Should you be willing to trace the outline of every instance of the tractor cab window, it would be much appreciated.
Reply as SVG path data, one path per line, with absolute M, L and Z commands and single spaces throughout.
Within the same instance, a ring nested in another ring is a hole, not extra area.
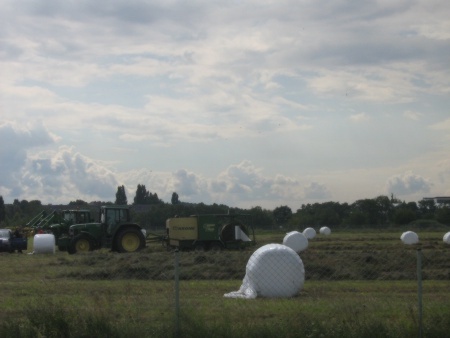
M 72 222 L 74 221 L 74 217 L 73 213 L 64 213 L 64 217 L 63 215 L 65 221 Z
M 105 224 L 107 231 L 108 234 L 112 234 L 113 231 L 116 226 L 122 223 L 126 223 L 129 219 L 128 209 L 105 209 L 102 213 L 102 223 Z
M 107 216 L 107 223 L 108 225 L 112 225 L 116 223 L 117 223 L 117 218 L 115 213 L 114 210 L 108 210 L 106 214 Z
M 128 210 L 126 209 L 106 209 L 106 219 L 105 220 L 108 225 L 124 223 L 128 221 L 129 219 L 128 214 Z M 105 215 L 102 214 L 103 218 Z
M 88 221 L 85 213 L 84 212 L 82 213 L 77 214 L 77 223 L 86 223 Z

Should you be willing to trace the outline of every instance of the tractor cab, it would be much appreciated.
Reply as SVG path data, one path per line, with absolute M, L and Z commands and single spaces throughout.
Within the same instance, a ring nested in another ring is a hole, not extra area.
M 117 226 L 121 224 L 126 223 L 130 221 L 129 208 L 120 208 L 116 207 L 114 208 L 102 207 L 101 210 L 100 223 L 105 227 L 107 235 L 112 235 Z
M 90 216 L 90 212 L 87 210 L 63 210 L 62 213 L 62 217 L 65 223 L 70 225 L 73 224 L 77 224 L 86 223 L 91 221 Z

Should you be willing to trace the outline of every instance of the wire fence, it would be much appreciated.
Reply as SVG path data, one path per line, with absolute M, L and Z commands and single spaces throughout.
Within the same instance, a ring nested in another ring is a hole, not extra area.
M 180 279 L 177 295 L 179 295 L 176 312 L 187 313 L 188 320 L 177 317 L 177 326 L 190 325 L 189 311 L 209 304 L 203 304 L 198 300 L 207 298 L 210 303 L 221 304 L 215 307 L 221 317 L 234 318 L 233 314 L 238 312 L 252 318 L 257 318 L 261 315 L 273 319 L 285 319 L 288 315 L 294 320 L 298 319 L 298 309 L 302 306 L 309 306 L 308 311 L 315 308 L 317 304 L 329 302 L 334 310 L 345 304 L 344 311 L 363 305 L 364 310 L 380 313 L 392 311 L 393 306 L 400 312 L 409 311 L 408 317 L 418 331 L 418 336 L 422 338 L 424 314 L 430 318 L 438 314 L 450 314 L 450 249 L 442 245 L 442 249 L 425 249 L 418 247 L 390 250 L 320 250 L 310 249 L 300 254 L 304 270 L 304 280 L 298 293 L 292 283 L 298 283 L 293 276 L 288 273 L 289 268 L 295 269 L 295 262 L 287 267 L 280 267 L 283 263 L 282 258 L 273 260 L 266 256 L 267 264 L 262 265 L 262 271 L 256 272 L 248 254 L 243 254 L 239 260 L 234 257 L 234 266 L 225 265 L 223 253 L 195 253 L 177 252 L 175 261 L 179 261 L 176 273 Z M 255 298 L 245 296 L 250 284 L 254 295 L 264 303 L 231 299 L 223 299 L 223 295 L 240 294 L 237 298 Z M 217 265 L 223 266 L 214 272 L 209 268 Z M 277 298 L 278 292 L 285 296 L 286 291 L 288 296 Z M 279 306 L 272 307 L 275 298 Z M 271 308 L 263 308 L 268 303 Z M 291 291 L 295 296 L 289 297 Z M 204 315 L 211 320 L 215 318 Z M 319 306 L 318 311 L 324 310 Z
M 429 318 L 444 321 L 450 312 L 450 246 L 436 241 L 425 245 L 406 246 L 399 243 L 389 246 L 376 243 L 354 241 L 341 245 L 340 240 L 328 239 L 311 241 L 309 247 L 294 258 L 280 249 L 281 245 L 252 261 L 256 250 L 264 244 L 249 249 L 230 251 L 169 251 L 153 244 L 141 252 L 130 254 L 115 254 L 105 250 L 73 255 L 57 251 L 54 255 L 0 254 L 3 271 L 0 277 L 3 295 L 0 299 L 0 319 L 5 320 L 30 308 L 30 299 L 45 299 L 33 305 L 38 309 L 40 305 L 63 304 L 79 313 L 104 311 L 122 318 L 129 318 L 148 327 L 148 336 L 157 336 L 156 332 L 168 331 L 177 336 L 196 336 L 193 332 L 204 326 L 214 329 L 221 328 L 219 336 L 234 336 L 246 327 L 262 325 L 265 329 L 289 324 L 302 330 L 306 325 L 305 320 L 317 317 L 324 321 L 341 320 L 344 313 L 360 320 L 363 315 L 376 314 L 381 320 L 392 321 L 392 316 L 406 316 L 420 337 L 426 329 L 423 323 Z M 231 332 L 223 331 L 223 323 L 229 323 Z M 236 292 L 242 297 L 225 297 Z M 273 257 L 269 254 L 279 250 L 278 254 Z M 322 317 L 325 312 L 334 316 Z

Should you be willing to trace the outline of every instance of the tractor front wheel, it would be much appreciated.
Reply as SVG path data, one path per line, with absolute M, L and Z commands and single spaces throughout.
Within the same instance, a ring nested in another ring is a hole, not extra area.
M 140 250 L 145 247 L 145 238 L 143 234 L 140 230 L 133 228 L 126 228 L 121 231 L 117 236 L 116 243 L 118 252 L 123 253 L 135 252 Z
M 87 236 L 82 234 L 75 237 L 70 243 L 68 249 L 68 253 L 70 254 L 74 254 L 78 252 L 88 252 L 93 250 L 94 249 L 94 245 L 91 239 Z

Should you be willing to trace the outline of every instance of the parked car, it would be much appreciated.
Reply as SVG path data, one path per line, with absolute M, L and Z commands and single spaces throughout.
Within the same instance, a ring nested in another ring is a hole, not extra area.
M 9 229 L 0 229 L 0 252 L 8 252 L 12 253 L 16 250 L 20 252 L 23 250 L 27 250 L 27 238 L 20 237 L 16 236 L 14 236 L 13 232 Z

